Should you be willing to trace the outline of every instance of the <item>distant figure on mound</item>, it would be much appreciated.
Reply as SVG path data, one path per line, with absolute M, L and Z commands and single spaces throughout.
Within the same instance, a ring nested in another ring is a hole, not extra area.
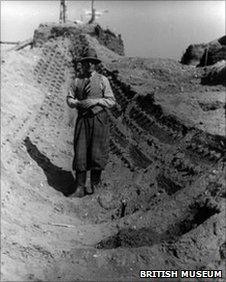
M 107 78 L 96 71 L 97 66 L 100 62 L 94 49 L 89 49 L 82 59 L 78 60 L 81 65 L 82 75 L 75 79 L 70 88 L 67 98 L 67 104 L 72 108 L 76 108 L 78 112 L 74 135 L 74 153 L 73 168 L 76 172 L 76 190 L 74 194 L 77 197 L 82 197 L 88 194 L 93 194 L 95 187 L 99 185 L 101 181 L 101 173 L 107 164 L 109 149 L 109 119 L 106 108 L 110 108 L 115 105 L 115 98 Z M 90 170 L 91 187 L 85 187 L 87 173 Z

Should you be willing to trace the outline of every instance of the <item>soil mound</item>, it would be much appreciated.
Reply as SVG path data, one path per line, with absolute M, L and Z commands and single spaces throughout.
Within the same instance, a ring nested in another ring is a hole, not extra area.
M 226 45 L 226 36 L 224 36 L 220 38 L 219 37 L 218 42 L 222 45 Z
M 187 65 L 198 65 L 200 60 L 202 57 L 207 46 L 207 44 L 203 44 L 205 43 L 201 44 L 197 44 L 189 45 L 182 57 L 181 59 L 181 63 Z
M 106 46 L 110 50 L 120 55 L 124 55 L 124 45 L 121 36 L 115 34 L 107 28 L 106 30 L 102 29 L 100 25 L 94 23 L 92 24 L 85 24 L 67 23 L 63 24 L 49 23 L 40 24 L 39 28 L 35 30 L 33 39 L 33 43 L 34 47 L 42 46 L 46 42 L 53 38 L 62 37 L 75 36 L 80 33 L 87 34 L 97 39 L 100 44 Z
M 226 85 L 226 61 L 224 60 L 223 60 L 219 62 L 206 69 L 205 73 L 202 78 L 202 83 L 204 84 L 215 85 L 219 84 Z
M 2 258 L 1 281 L 44 281 L 99 280 L 138 281 L 140 269 L 218 269 L 224 271 L 225 255 L 225 196 L 224 183 L 225 147 L 226 143 L 224 118 L 225 106 L 225 88 L 221 85 L 201 85 L 203 69 L 184 66 L 173 60 L 132 58 L 126 58 L 114 53 L 81 29 L 76 32 L 69 27 L 64 35 L 60 34 L 49 39 L 49 29 L 39 37 L 45 39 L 38 47 L 30 50 L 6 53 L 2 69 L 2 163 L 1 167 L 2 205 Z M 111 123 L 110 159 L 103 176 L 103 184 L 93 195 L 78 199 L 72 197 L 71 184 L 73 180 L 71 169 L 73 154 L 73 123 L 72 119 L 76 119 L 76 112 L 69 112 L 66 102 L 66 94 L 71 81 L 76 75 L 73 64 L 88 46 L 95 48 L 102 61 L 100 71 L 108 77 L 119 105 L 108 112 Z
M 226 60 L 226 45 L 222 46 L 218 47 L 220 46 L 213 45 L 205 49 L 204 53 L 200 61 L 199 67 L 200 66 L 205 66 L 212 65 L 222 60 Z
M 184 64 L 189 65 L 202 66 L 211 65 L 216 63 L 219 61 L 224 60 L 226 59 L 225 46 L 225 40 L 226 36 L 224 36 L 208 43 L 196 44 L 189 45 L 182 57 L 181 59 L 181 63 Z

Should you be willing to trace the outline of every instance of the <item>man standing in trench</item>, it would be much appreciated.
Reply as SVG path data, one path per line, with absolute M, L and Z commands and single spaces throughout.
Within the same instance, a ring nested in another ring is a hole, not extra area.
M 73 196 L 82 197 L 88 194 L 92 194 L 101 181 L 101 173 L 107 164 L 109 148 L 109 118 L 105 108 L 110 108 L 115 105 L 115 98 L 107 78 L 96 71 L 96 67 L 100 62 L 94 49 L 89 49 L 79 62 L 82 68 L 82 76 L 75 79 L 70 88 L 67 98 L 67 104 L 72 108 L 76 108 L 78 112 L 74 136 L 74 153 L 73 168 L 76 172 L 76 182 L 75 180 L 76 190 Z M 85 187 L 86 181 L 87 173 L 90 169 L 90 173 L 91 187 Z

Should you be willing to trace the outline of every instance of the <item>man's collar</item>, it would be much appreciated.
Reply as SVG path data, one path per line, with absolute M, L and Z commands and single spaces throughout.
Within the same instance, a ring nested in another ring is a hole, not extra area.
M 89 76 L 85 76 L 85 78 L 89 78 L 89 79 L 94 76 L 97 72 L 95 70 L 93 71 L 92 72 Z
M 96 73 L 95 69 L 93 72 L 92 70 L 91 77 L 93 77 Z

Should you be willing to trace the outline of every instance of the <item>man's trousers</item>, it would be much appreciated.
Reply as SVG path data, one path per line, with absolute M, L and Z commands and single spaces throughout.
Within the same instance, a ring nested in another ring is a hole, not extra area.
M 107 164 L 109 152 L 109 118 L 107 112 L 104 110 L 94 115 L 91 112 L 83 116 L 79 114 L 76 122 L 74 137 L 74 152 L 73 169 L 76 171 L 103 170 Z

